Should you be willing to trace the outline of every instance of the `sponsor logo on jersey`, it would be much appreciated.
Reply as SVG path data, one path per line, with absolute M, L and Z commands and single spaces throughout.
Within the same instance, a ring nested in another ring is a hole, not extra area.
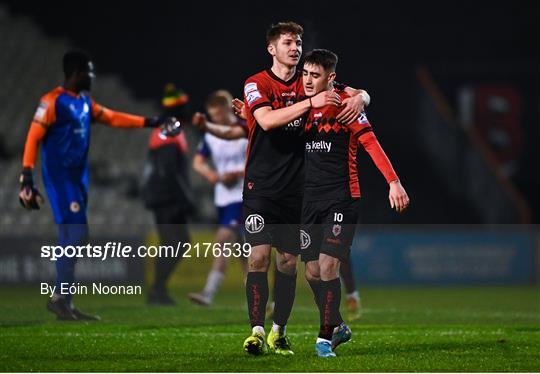
M 319 112 L 314 114 L 314 118 L 321 118 L 322 116 L 322 112 Z
M 285 126 L 286 131 L 288 129 L 296 129 L 302 126 L 303 124 L 303 118 L 299 118 L 295 120 L 288 123 L 286 127 Z
M 300 230 L 300 237 L 301 249 L 307 249 L 311 244 L 311 240 L 310 236 L 306 231 L 302 230 Z
M 324 152 L 328 153 L 331 151 L 332 143 L 333 142 L 321 141 L 312 141 L 310 142 L 306 142 L 305 147 L 306 151 L 309 152 Z
M 264 221 L 263 217 L 258 214 L 251 214 L 246 218 L 245 223 L 245 227 L 246 231 L 252 234 L 261 232 L 264 227 Z
M 294 92 L 284 92 L 280 95 L 282 95 L 282 97 L 289 96 L 291 97 L 296 96 L 296 93 Z

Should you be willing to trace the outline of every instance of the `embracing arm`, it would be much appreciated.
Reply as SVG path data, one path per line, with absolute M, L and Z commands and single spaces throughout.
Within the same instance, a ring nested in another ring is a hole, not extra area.
M 229 140 L 238 139 L 247 137 L 247 129 L 243 126 L 238 124 L 232 125 L 221 125 L 212 123 L 207 120 L 205 115 L 199 112 L 194 114 L 192 120 L 192 124 L 196 127 L 203 131 L 207 132 L 217 137 L 222 139 Z
M 314 96 L 296 103 L 287 107 L 273 110 L 270 106 L 264 106 L 254 110 L 253 114 L 259 125 L 266 131 L 284 126 L 305 114 L 310 108 L 320 108 L 327 105 L 334 105 L 339 106 L 341 103 L 341 99 L 338 94 L 330 90 L 324 91 Z
M 360 89 L 355 89 L 350 87 L 346 87 L 345 91 L 350 97 L 343 100 L 343 108 L 336 118 L 338 122 L 346 124 L 350 124 L 354 122 L 359 116 L 364 109 L 370 104 L 370 97 L 368 93 L 364 90 Z

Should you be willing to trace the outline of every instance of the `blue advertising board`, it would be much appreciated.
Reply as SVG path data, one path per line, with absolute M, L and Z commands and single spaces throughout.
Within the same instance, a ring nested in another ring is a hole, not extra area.
M 355 275 L 361 284 L 477 284 L 530 283 L 534 281 L 534 259 L 535 237 L 532 233 L 489 231 L 428 231 L 422 230 L 364 231 L 359 226 L 353 243 L 351 255 Z

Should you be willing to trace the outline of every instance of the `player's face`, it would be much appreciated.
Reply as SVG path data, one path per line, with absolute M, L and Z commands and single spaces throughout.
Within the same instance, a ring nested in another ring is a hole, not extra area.
M 302 52 L 302 41 L 299 35 L 288 33 L 290 34 L 281 34 L 279 39 L 273 42 L 268 46 L 268 50 L 271 55 L 280 63 L 286 66 L 295 67 L 298 63 L 300 59 Z
M 320 65 L 305 63 L 302 72 L 303 76 L 303 84 L 306 96 L 310 97 L 330 88 L 332 83 L 335 78 L 335 72 L 327 71 Z
M 231 115 L 231 109 L 227 106 L 215 106 L 213 107 L 208 107 L 207 110 L 211 122 L 222 125 L 230 123 L 229 119 Z
M 90 91 L 92 86 L 93 81 L 95 77 L 95 72 L 93 63 L 90 61 L 88 64 L 87 68 L 86 68 L 81 71 L 77 72 L 77 77 L 78 85 L 82 91 L 83 90 Z

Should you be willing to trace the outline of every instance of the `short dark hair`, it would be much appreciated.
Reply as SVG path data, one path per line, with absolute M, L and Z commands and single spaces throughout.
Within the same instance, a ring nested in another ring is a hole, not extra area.
M 322 66 L 325 71 L 330 71 L 335 72 L 338 61 L 338 56 L 334 53 L 328 50 L 324 49 L 314 49 L 306 54 L 304 60 L 304 64 L 309 64 L 318 65 Z
M 298 24 L 289 20 L 288 22 L 280 22 L 271 25 L 267 32 L 266 37 L 267 46 L 268 45 L 280 38 L 281 34 L 293 34 L 302 37 L 303 33 L 303 28 Z
M 66 78 L 71 76 L 74 73 L 78 71 L 83 71 L 88 69 L 88 64 L 91 60 L 90 56 L 86 52 L 79 50 L 70 50 L 64 54 L 63 59 L 63 71 Z

